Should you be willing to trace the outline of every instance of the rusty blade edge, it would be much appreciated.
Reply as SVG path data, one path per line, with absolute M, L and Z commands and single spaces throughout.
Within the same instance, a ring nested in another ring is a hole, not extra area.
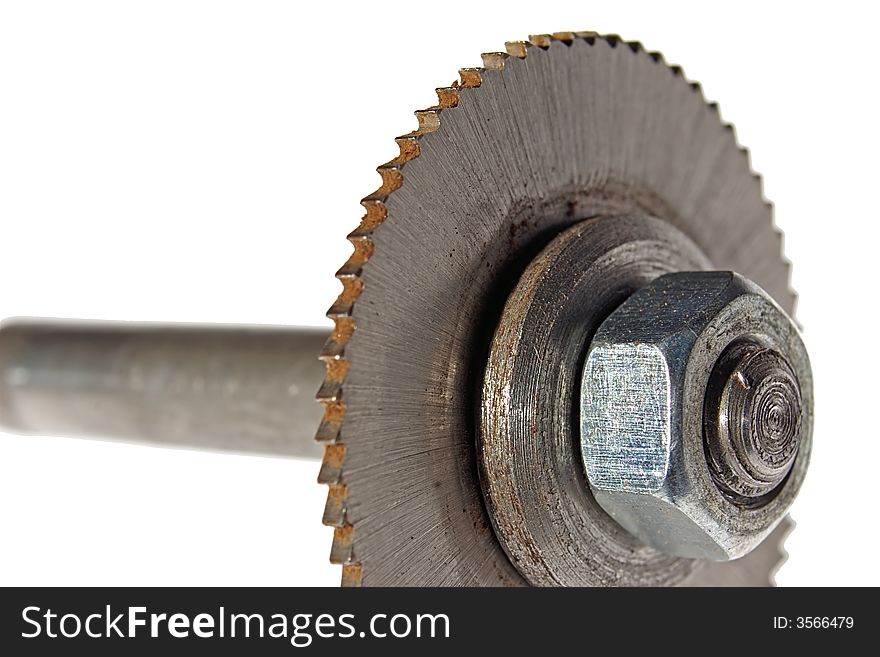
M 325 445 L 325 451 L 318 477 L 318 483 L 330 486 L 322 520 L 324 525 L 335 527 L 330 556 L 330 563 L 342 565 L 341 586 L 361 586 L 363 569 L 355 550 L 355 527 L 348 521 L 347 508 L 349 489 L 344 480 L 345 442 L 340 438 L 346 410 L 343 391 L 350 364 L 345 355 L 345 349 L 356 328 L 353 316 L 354 305 L 365 287 L 361 272 L 375 250 L 372 234 L 388 217 L 386 202 L 389 196 L 404 184 L 403 167 L 421 154 L 420 140 L 425 135 L 441 128 L 441 112 L 457 107 L 463 90 L 480 88 L 488 71 L 503 71 L 507 58 L 526 59 L 530 49 L 548 50 L 555 42 L 570 46 L 577 40 L 593 45 L 601 40 L 613 48 L 621 46 L 640 56 L 647 56 L 655 63 L 666 67 L 673 76 L 684 79 L 710 110 L 716 114 L 720 123 L 731 132 L 738 149 L 747 160 L 748 169 L 759 184 L 764 203 L 772 210 L 772 205 L 763 194 L 763 180 L 752 168 L 748 150 L 739 144 L 732 124 L 722 121 L 717 103 L 706 101 L 700 84 L 687 80 L 681 67 L 667 63 L 661 53 L 646 50 L 639 41 L 626 41 L 613 34 L 601 35 L 589 30 L 528 36 L 528 40 L 506 42 L 506 52 L 483 53 L 483 67 L 460 68 L 458 79 L 450 86 L 437 88 L 437 105 L 415 112 L 418 124 L 416 130 L 396 138 L 400 155 L 376 168 L 382 182 L 378 189 L 361 200 L 365 212 L 358 226 L 346 237 L 353 245 L 353 253 L 337 272 L 335 277 L 342 283 L 342 291 L 327 313 L 334 327 L 318 358 L 326 363 L 327 374 L 315 398 L 324 406 L 324 414 L 316 434 L 316 441 Z M 780 253 L 789 272 L 789 293 L 796 299 L 790 285 L 790 262 Z M 784 561 L 784 547 L 780 545 L 780 561 L 770 577 Z M 782 233 L 773 222 L 773 228 L 782 242 Z

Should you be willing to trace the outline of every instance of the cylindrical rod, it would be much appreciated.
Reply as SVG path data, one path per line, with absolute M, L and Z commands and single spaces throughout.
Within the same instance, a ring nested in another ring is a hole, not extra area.
M 307 458 L 320 458 L 322 452 L 313 437 L 323 412 L 314 397 L 324 375 L 324 365 L 316 358 L 329 331 L 318 329 L 223 325 L 155 324 L 17 318 L 0 324 L 0 429 L 15 433 L 112 438 L 177 446 L 238 451 Z

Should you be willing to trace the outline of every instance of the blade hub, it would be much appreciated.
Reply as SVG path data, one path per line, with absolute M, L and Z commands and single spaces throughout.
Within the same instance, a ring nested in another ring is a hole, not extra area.
M 667 585 L 685 582 L 698 562 L 671 556 L 643 545 L 606 514 L 591 493 L 580 458 L 577 406 L 580 394 L 580 376 L 587 348 L 603 320 L 634 292 L 665 273 L 710 269 L 710 262 L 699 248 L 669 222 L 640 214 L 584 220 L 559 234 L 528 266 L 507 301 L 492 342 L 482 388 L 481 421 L 478 449 L 482 489 L 495 532 L 517 570 L 533 585 Z

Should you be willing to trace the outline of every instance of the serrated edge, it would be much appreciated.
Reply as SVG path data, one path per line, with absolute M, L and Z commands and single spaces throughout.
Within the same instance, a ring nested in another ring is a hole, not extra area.
M 319 356 L 326 364 L 327 372 L 316 398 L 325 408 L 315 439 L 326 446 L 317 482 L 329 486 L 322 523 L 335 528 L 329 562 L 342 565 L 342 586 L 361 586 L 363 570 L 355 549 L 355 527 L 348 521 L 347 506 L 349 489 L 344 479 L 346 444 L 340 436 L 345 415 L 344 384 L 350 367 L 344 351 L 356 328 L 353 316 L 354 304 L 365 288 L 361 272 L 375 250 L 371 234 L 389 217 L 386 202 L 389 196 L 404 184 L 403 167 L 421 154 L 420 140 L 425 135 L 440 129 L 442 112 L 457 107 L 463 90 L 479 88 L 487 71 L 502 72 L 509 58 L 526 59 L 530 49 L 548 50 L 555 42 L 570 46 L 578 39 L 592 45 L 601 40 L 613 48 L 623 45 L 636 54 L 644 54 L 657 64 L 667 67 L 671 74 L 687 82 L 709 110 L 717 114 L 721 125 L 731 131 L 735 145 L 746 159 L 749 172 L 757 180 L 762 200 L 770 209 L 772 228 L 779 236 L 782 249 L 782 233 L 773 220 L 773 207 L 763 194 L 763 178 L 752 169 L 749 151 L 737 141 L 734 126 L 721 118 L 717 103 L 707 102 L 699 83 L 688 80 L 680 66 L 668 64 L 660 52 L 646 50 L 639 41 L 626 41 L 613 34 L 602 35 L 591 31 L 530 35 L 527 41 L 513 41 L 505 43 L 505 52 L 489 52 L 482 55 L 483 67 L 460 68 L 458 80 L 448 87 L 437 88 L 438 104 L 415 112 L 418 129 L 395 139 L 400 155 L 377 168 L 382 182 L 378 189 L 361 200 L 365 212 L 359 225 L 348 236 L 354 251 L 335 275 L 342 285 L 342 291 L 326 314 L 335 325 Z M 788 289 L 795 302 L 797 298 L 790 285 L 791 269 L 789 261 L 780 253 L 788 274 Z M 785 560 L 785 549 L 780 544 L 780 561 L 770 575 L 771 579 Z
M 778 545 L 776 546 L 778 558 L 768 575 L 768 585 L 774 587 L 777 585 L 776 580 L 776 575 L 788 560 L 789 555 L 785 546 L 787 539 L 798 525 L 789 514 L 782 520 L 787 523 L 785 530 L 780 537 Z

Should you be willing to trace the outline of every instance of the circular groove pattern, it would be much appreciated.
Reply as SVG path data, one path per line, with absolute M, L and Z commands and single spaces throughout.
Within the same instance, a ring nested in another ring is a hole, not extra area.
M 791 469 L 798 452 L 803 406 L 800 385 L 792 367 L 782 355 L 751 341 L 739 341 L 727 348 L 716 365 L 711 376 L 704 409 L 704 432 L 708 461 L 715 483 L 730 496 L 744 504 L 762 503 L 784 480 Z
M 336 326 L 320 357 L 327 363 L 327 376 L 317 396 L 326 410 L 316 438 L 327 446 L 319 480 L 330 486 L 323 522 L 335 528 L 330 560 L 343 565 L 343 585 L 523 585 L 495 538 L 480 497 L 474 454 L 474 392 L 480 387 L 475 365 L 486 355 L 488 339 L 506 292 L 528 259 L 565 227 L 592 215 L 642 212 L 665 217 L 697 243 L 717 267 L 736 270 L 758 282 L 790 313 L 795 299 L 788 287 L 788 265 L 780 256 L 781 241 L 745 151 L 737 146 L 731 127 L 719 121 L 717 106 L 704 103 L 698 86 L 637 43 L 591 33 L 562 33 L 509 44 L 509 52 L 484 55 L 484 68 L 462 69 L 458 83 L 438 90 L 438 105 L 416 113 L 419 129 L 398 139 L 401 155 L 379 168 L 382 186 L 362 201 L 366 211 L 360 226 L 349 236 L 355 251 L 337 274 L 344 289 L 328 313 Z M 784 527 L 733 569 L 704 565 L 694 584 L 767 584 L 781 558 L 779 543 Z

